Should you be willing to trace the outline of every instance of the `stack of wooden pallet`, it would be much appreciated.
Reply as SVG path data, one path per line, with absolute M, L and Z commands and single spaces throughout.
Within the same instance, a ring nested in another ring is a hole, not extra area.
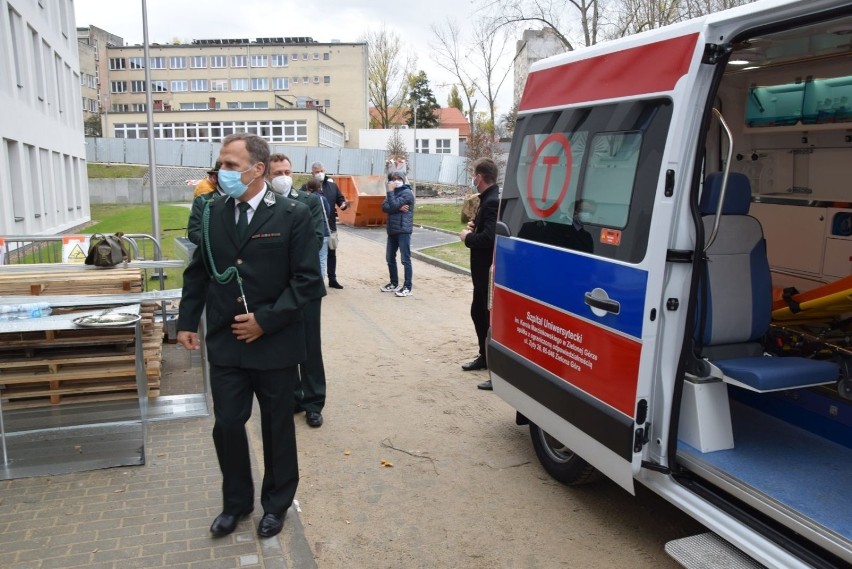
M 17 333 L 0 333 L 0 381 L 3 404 L 11 408 L 41 406 L 83 401 L 96 401 L 137 397 L 134 329 L 128 328 L 95 328 Z M 0 296 L 21 296 L 21 302 L 38 302 L 38 295 L 68 295 L 117 294 L 143 291 L 142 271 L 138 269 L 111 269 L 107 270 L 51 271 L 48 265 L 36 265 L 31 272 L 0 273 Z M 160 371 L 163 330 L 162 322 L 155 321 L 154 315 L 160 306 L 155 303 L 143 303 L 140 310 L 148 394 L 152 398 L 159 394 Z M 73 308 L 53 308 L 53 314 L 102 310 L 104 306 L 77 306 Z

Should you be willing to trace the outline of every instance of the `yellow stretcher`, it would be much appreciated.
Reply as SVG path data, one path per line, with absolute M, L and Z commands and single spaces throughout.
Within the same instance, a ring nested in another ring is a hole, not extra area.
M 852 274 L 832 283 L 801 293 L 793 294 L 789 299 L 783 298 L 777 293 L 773 302 L 772 319 L 776 322 L 791 322 L 824 321 L 848 313 L 852 313 Z

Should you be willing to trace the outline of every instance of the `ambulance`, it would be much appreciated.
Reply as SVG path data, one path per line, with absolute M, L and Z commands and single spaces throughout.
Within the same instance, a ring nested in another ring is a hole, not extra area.
M 701 522 L 709 532 L 668 543 L 665 549 L 686 567 L 852 567 L 852 203 L 852 2 L 835 0 L 762 0 L 733 9 L 552 57 L 532 66 L 520 103 L 501 196 L 494 257 L 487 362 L 495 393 L 517 411 L 517 424 L 528 424 L 535 452 L 549 475 L 570 486 L 606 476 L 631 493 L 641 484 Z

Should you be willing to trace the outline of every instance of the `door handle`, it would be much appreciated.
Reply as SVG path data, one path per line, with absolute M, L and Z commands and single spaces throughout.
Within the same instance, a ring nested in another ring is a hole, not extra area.
M 589 305 L 590 307 L 599 309 L 609 313 L 616 314 L 616 315 L 620 313 L 620 302 L 606 298 L 600 298 L 594 295 L 593 292 L 586 292 L 584 295 L 585 304 Z

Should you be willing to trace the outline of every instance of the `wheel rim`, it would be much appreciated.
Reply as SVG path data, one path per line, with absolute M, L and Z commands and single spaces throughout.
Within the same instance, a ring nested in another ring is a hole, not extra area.
M 574 453 L 568 448 L 543 430 L 539 429 L 539 436 L 542 446 L 549 458 L 555 462 L 562 463 L 567 463 L 574 457 Z

